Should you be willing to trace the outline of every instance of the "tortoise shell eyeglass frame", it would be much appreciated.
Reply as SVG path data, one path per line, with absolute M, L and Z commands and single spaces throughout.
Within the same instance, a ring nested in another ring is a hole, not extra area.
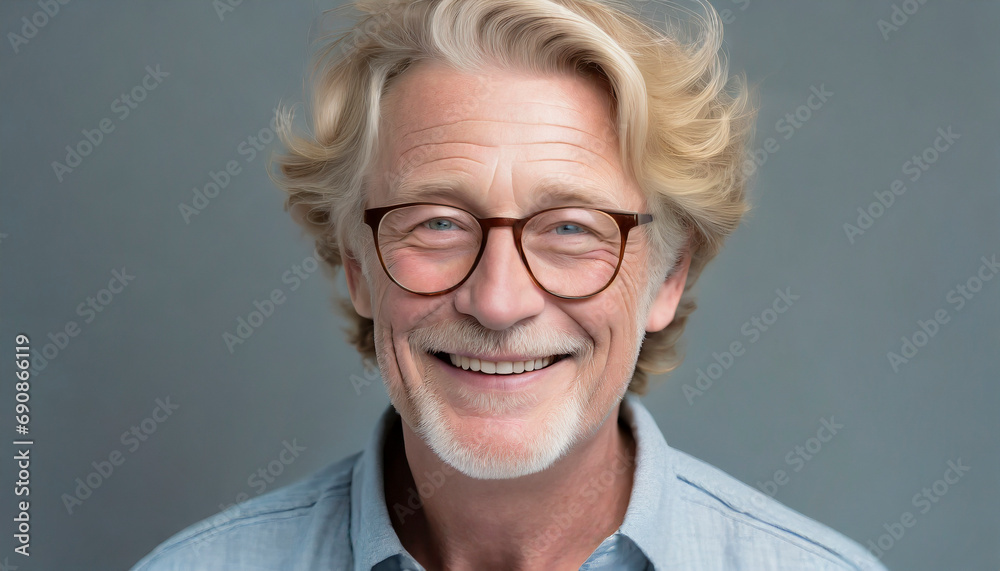
M 450 205 L 431 202 L 412 202 L 401 204 L 365 209 L 363 216 L 364 223 L 371 228 L 379 261 L 385 273 L 393 283 L 408 292 L 423 296 L 433 296 L 446 294 L 455 290 L 467 281 L 477 267 L 485 250 L 490 228 L 507 227 L 512 228 L 515 245 L 521 260 L 534 284 L 550 295 L 564 299 L 584 299 L 592 297 L 603 291 L 613 283 L 620 271 L 630 231 L 637 226 L 650 223 L 653 219 L 651 214 L 615 211 L 583 206 L 562 206 L 544 209 L 523 218 L 491 217 L 481 218 L 464 209 Z M 422 205 L 448 207 L 464 212 L 477 221 L 482 231 L 478 253 L 467 274 L 456 284 L 446 289 L 433 292 L 425 292 L 415 291 L 403 285 L 391 274 L 383 258 L 379 241 L 379 227 L 383 219 L 388 213 L 401 208 Z M 600 212 L 608 216 L 616 222 L 621 236 L 621 241 L 616 268 L 606 284 L 592 293 L 586 295 L 572 296 L 559 294 L 551 291 L 539 282 L 530 267 L 523 249 L 521 239 L 522 232 L 527 223 L 534 217 L 547 212 L 570 208 L 579 208 Z

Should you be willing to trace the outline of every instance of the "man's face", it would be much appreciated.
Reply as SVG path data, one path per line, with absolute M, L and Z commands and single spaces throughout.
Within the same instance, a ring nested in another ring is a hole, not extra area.
M 346 264 L 352 299 L 359 314 L 374 319 L 376 352 L 392 403 L 406 422 L 439 457 L 470 477 L 511 478 L 543 470 L 580 441 L 594 433 L 615 409 L 629 382 L 644 330 L 662 329 L 672 318 L 685 275 L 651 282 L 645 259 L 649 246 L 642 231 L 632 230 L 619 274 L 606 290 L 586 300 L 565 300 L 546 293 L 534 284 L 517 252 L 510 227 L 490 230 L 482 258 L 467 282 L 448 294 L 426 297 L 407 292 L 391 282 L 373 257 L 366 260 L 368 280 L 352 260 Z M 646 202 L 634 180 L 624 174 L 610 117 L 610 100 L 598 83 L 571 75 L 540 76 L 497 71 L 470 75 L 425 62 L 407 71 L 391 89 L 383 104 L 379 155 L 367 208 L 424 200 L 461 207 L 480 217 L 525 217 L 547 207 L 569 205 L 646 213 Z M 466 369 L 454 365 L 450 354 L 501 365 Z M 531 192 L 540 184 L 556 185 L 567 192 Z

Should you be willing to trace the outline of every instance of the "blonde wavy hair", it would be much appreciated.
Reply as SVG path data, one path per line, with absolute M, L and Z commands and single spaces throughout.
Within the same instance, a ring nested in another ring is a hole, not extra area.
M 658 2 L 641 5 L 665 9 L 664 30 L 647 22 L 631 4 L 615 0 L 360 0 L 351 5 L 361 14 L 352 28 L 326 37 L 314 60 L 311 132 L 296 133 L 292 126 L 294 110 L 279 109 L 278 132 L 286 151 L 272 159 L 272 178 L 288 195 L 285 207 L 315 239 L 318 255 L 335 271 L 346 255 L 360 260 L 371 247 L 361 220 L 376 154 L 381 102 L 396 79 L 416 62 L 431 60 L 471 73 L 489 66 L 542 73 L 568 70 L 601 81 L 609 90 L 617 132 L 622 162 L 639 183 L 654 219 L 650 238 L 653 269 L 663 277 L 685 251 L 690 255 L 690 269 L 674 320 L 664 330 L 646 334 L 628 390 L 642 395 L 647 391 L 648 375 L 669 372 L 683 359 L 677 347 L 687 319 L 696 307 L 692 289 L 703 268 L 716 254 L 748 208 L 746 197 L 747 175 L 742 166 L 751 140 L 756 110 L 744 77 L 729 77 L 722 41 L 722 24 L 713 7 L 700 0 L 701 13 Z M 353 324 L 347 335 L 370 367 L 375 362 L 374 323 L 356 313 L 348 300 L 341 300 L 341 306 Z

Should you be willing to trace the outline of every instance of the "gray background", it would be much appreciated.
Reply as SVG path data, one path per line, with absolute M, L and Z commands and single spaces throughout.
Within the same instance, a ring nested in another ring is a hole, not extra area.
M 28 333 L 36 353 L 71 320 L 81 329 L 32 382 L 31 559 L 13 554 L 11 519 L 0 527 L 0 561 L 22 569 L 123 569 L 179 529 L 261 489 L 247 478 L 278 459 L 285 440 L 306 448 L 265 490 L 288 484 L 362 447 L 387 398 L 378 379 L 368 385 L 358 358 L 346 345 L 330 300 L 346 290 L 339 274 L 333 286 L 317 271 L 295 290 L 281 277 L 312 253 L 265 173 L 266 157 L 239 154 L 241 143 L 267 126 L 277 102 L 301 102 L 316 17 L 333 3 L 310 1 L 273 3 L 247 0 L 220 19 L 210 2 L 71 2 L 15 51 L 9 40 L 40 7 L 36 2 L 3 2 L 0 29 L 7 40 L 0 48 L 2 206 L 0 210 L 0 337 L 7 345 L 0 404 L 3 434 L 12 436 L 14 334 Z M 687 329 L 687 361 L 644 398 L 670 443 L 756 486 L 783 469 L 790 478 L 773 493 L 777 499 L 867 545 L 909 511 L 917 521 L 882 557 L 892 570 L 996 570 L 1000 566 L 998 364 L 1000 279 L 988 281 L 959 311 L 947 293 L 977 274 L 982 258 L 1000 254 L 1000 180 L 998 3 L 928 1 L 885 39 L 877 24 L 892 17 L 893 2 L 784 2 L 715 0 L 724 17 L 731 65 L 762 87 L 757 145 L 773 136 L 780 147 L 759 170 L 752 214 L 700 280 L 700 306 Z M 221 337 L 277 287 L 288 299 L 232 354 Z M 116 128 L 60 183 L 50 166 L 107 116 Z M 912 360 L 893 371 L 887 356 L 940 308 L 950 318 Z M 898 177 L 908 188 L 853 244 L 843 229 Z M 178 209 L 233 159 L 242 170 L 189 224 Z M 62 499 L 116 449 L 126 459 L 70 515 Z M 901 169 L 949 126 L 961 137 L 914 183 Z M 123 268 L 136 278 L 88 323 L 75 310 Z M 747 350 L 702 394 L 686 398 L 684 390 L 735 340 Z M 786 288 L 800 299 L 753 342 L 741 329 Z M 111 106 L 158 64 L 169 75 L 123 120 Z M 797 471 L 785 459 L 830 417 L 844 427 Z M 923 514 L 912 497 L 943 477 L 949 459 L 971 469 Z M 167 398 L 179 407 L 134 451 L 120 439 Z M 810 86 L 834 92 L 787 140 L 777 121 L 808 102 Z M 13 515 L 13 446 L 4 438 L 2 512 Z

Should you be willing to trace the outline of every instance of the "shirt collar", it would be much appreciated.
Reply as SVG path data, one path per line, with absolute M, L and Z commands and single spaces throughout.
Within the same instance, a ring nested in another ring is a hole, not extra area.
M 636 453 L 633 486 L 628 507 L 620 531 L 640 548 L 656 569 L 665 569 L 672 536 L 668 529 L 676 520 L 670 512 L 671 487 L 677 484 L 668 459 L 667 443 L 649 412 L 634 395 L 628 394 L 622 401 L 619 416 L 631 429 L 636 442 Z M 354 560 L 354 571 L 371 571 L 374 565 L 399 554 L 408 566 L 415 569 L 422 568 L 404 549 L 392 526 L 385 502 L 383 478 L 383 455 L 385 440 L 400 417 L 390 405 L 380 419 L 352 474 L 350 531 Z
M 628 508 L 619 532 L 629 538 L 640 548 L 656 569 L 667 569 L 668 555 L 673 548 L 670 544 L 677 535 L 670 530 L 678 522 L 678 515 L 672 508 L 676 504 L 672 500 L 677 497 L 677 479 L 668 457 L 669 449 L 665 439 L 648 410 L 642 405 L 638 397 L 628 393 L 623 400 L 619 416 L 632 430 L 636 443 L 636 453 L 633 485 Z
M 383 478 L 384 471 L 383 458 L 385 441 L 399 417 L 393 407 L 389 406 L 381 417 L 360 459 L 355 465 L 352 476 L 350 529 L 355 571 L 371 571 L 374 566 L 388 558 L 401 554 L 414 570 L 420 567 L 404 549 L 391 523 L 385 501 Z

